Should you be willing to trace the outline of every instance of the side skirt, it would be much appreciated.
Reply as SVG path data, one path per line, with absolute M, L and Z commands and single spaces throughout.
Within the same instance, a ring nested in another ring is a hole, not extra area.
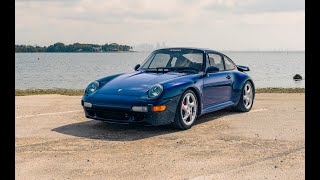
M 201 112 L 201 115 L 211 112 L 226 108 L 227 107 L 234 105 L 235 105 L 232 101 L 228 101 L 217 105 L 212 106 L 205 109 Z

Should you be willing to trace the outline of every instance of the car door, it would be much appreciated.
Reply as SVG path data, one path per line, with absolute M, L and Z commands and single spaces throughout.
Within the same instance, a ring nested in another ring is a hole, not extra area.
M 206 66 L 215 66 L 219 68 L 219 71 L 211 73 L 207 73 L 204 78 L 203 91 L 203 102 L 204 108 L 206 108 L 229 101 L 230 101 L 231 97 L 232 87 L 231 88 L 232 82 L 231 73 L 230 71 L 226 71 L 225 68 L 224 62 L 222 56 L 219 54 L 212 53 L 208 53 Z
M 223 61 L 225 66 L 225 70 L 228 74 L 230 76 L 229 83 L 231 84 L 230 87 L 230 92 L 228 100 L 232 101 L 233 86 L 234 80 L 234 74 L 236 69 L 236 65 L 235 64 L 230 58 L 225 55 L 223 55 Z

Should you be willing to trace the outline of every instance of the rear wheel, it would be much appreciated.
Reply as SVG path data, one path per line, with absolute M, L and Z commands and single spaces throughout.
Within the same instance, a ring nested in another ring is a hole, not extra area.
M 238 103 L 234 108 L 237 111 L 243 112 L 247 112 L 251 110 L 253 103 L 255 94 L 255 90 L 251 82 L 249 81 L 247 81 L 244 85 L 242 89 L 242 90 L 239 102 Z
M 190 129 L 193 124 L 197 116 L 197 112 L 198 104 L 196 96 L 193 91 L 189 90 L 185 92 L 184 93 L 181 97 L 176 111 L 175 119 L 173 123 L 174 127 L 181 130 Z

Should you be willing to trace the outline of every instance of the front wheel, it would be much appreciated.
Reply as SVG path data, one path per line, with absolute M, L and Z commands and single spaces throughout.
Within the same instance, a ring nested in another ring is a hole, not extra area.
M 255 94 L 255 90 L 251 82 L 249 81 L 247 81 L 244 85 L 242 89 L 242 90 L 239 102 L 238 103 L 234 108 L 237 111 L 243 112 L 247 112 L 250 111 L 253 105 L 254 98 Z
M 184 92 L 180 99 L 176 112 L 175 119 L 173 123 L 174 127 L 181 130 L 185 130 L 191 128 L 197 116 L 198 104 L 196 96 L 193 91 L 189 90 L 185 92 Z

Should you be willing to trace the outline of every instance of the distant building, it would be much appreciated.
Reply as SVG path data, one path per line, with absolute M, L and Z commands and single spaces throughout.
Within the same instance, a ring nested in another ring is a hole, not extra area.
M 168 46 L 164 43 L 166 42 L 159 43 L 161 42 L 157 42 L 154 44 L 144 43 L 133 46 L 133 50 L 136 51 L 144 52 L 148 52 L 152 51 L 156 49 L 162 48 L 166 48 Z

